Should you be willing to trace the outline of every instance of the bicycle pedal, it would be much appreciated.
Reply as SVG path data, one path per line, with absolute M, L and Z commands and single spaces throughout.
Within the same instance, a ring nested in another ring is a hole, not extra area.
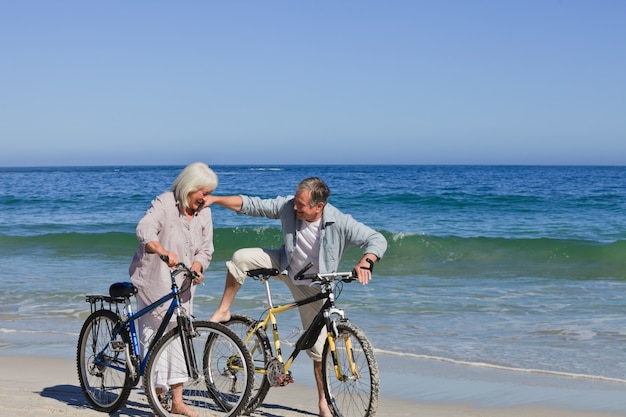
M 277 385 L 277 386 L 282 387 L 286 386 L 289 384 L 294 382 L 294 380 L 290 373 L 289 375 L 282 375 L 279 379 Z
M 159 401 L 163 407 L 163 408 L 169 412 L 171 411 L 171 407 L 172 403 L 171 393 L 167 393 L 159 394 L 158 397 Z

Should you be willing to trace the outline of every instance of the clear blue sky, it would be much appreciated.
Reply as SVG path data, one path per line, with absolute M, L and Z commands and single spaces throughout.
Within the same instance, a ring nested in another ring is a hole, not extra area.
M 372 163 L 389 164 L 626 164 L 626 1 L 595 0 L 483 1 L 479 0 L 385 1 L 73 1 L 4 1 L 0 6 L 0 166 L 182 164 L 201 159 L 211 165 L 230 164 Z

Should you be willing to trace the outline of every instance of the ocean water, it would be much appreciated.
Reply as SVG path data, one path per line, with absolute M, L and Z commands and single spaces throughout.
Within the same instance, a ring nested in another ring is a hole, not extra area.
M 220 181 L 216 194 L 247 194 L 268 197 L 292 194 L 298 181 L 312 175 L 323 177 L 331 189 L 331 203 L 386 235 L 389 251 L 375 269 L 371 285 L 346 284 L 337 302 L 352 320 L 365 330 L 379 355 L 391 355 L 521 372 L 536 372 L 626 384 L 626 167 L 470 166 L 311 166 L 214 166 Z M 74 358 L 77 335 L 90 309 L 83 296 L 107 292 L 110 283 L 128 280 L 127 270 L 137 242 L 133 230 L 154 196 L 169 188 L 182 166 L 0 168 L 0 354 L 29 353 Z M 207 319 L 217 305 L 223 288 L 226 261 L 237 248 L 251 246 L 275 247 L 282 242 L 277 221 L 241 216 L 220 207 L 213 207 L 216 252 L 204 286 L 196 292 L 196 315 Z M 261 285 L 251 280 L 243 286 L 232 310 L 260 316 L 266 304 Z M 281 316 L 281 335 L 290 340 L 297 338 L 299 322 L 296 314 Z M 288 301 L 290 296 L 280 283 L 273 283 L 275 301 Z M 341 268 L 352 269 L 359 255 L 359 250 L 348 251 Z

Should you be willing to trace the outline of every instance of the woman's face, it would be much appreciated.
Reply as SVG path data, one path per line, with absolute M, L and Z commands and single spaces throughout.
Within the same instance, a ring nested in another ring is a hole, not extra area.
M 195 211 L 200 211 L 206 204 L 206 197 L 214 190 L 207 188 L 203 188 L 188 194 L 188 205 L 190 210 Z

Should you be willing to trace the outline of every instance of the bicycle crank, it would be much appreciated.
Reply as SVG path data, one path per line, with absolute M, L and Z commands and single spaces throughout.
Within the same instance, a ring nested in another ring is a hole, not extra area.
M 266 370 L 266 376 L 270 385 L 270 386 L 279 387 L 285 386 L 294 381 L 292 376 L 290 372 L 287 374 L 285 373 L 284 364 L 277 359 L 273 358 L 267 363 Z

